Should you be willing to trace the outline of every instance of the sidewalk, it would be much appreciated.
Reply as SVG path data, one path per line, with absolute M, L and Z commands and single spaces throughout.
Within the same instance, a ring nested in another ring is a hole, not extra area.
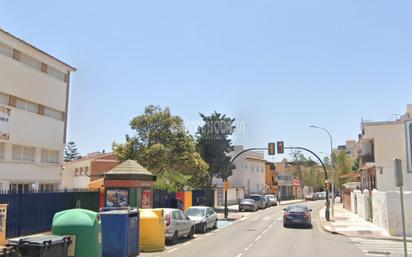
M 343 235 L 349 237 L 353 237 L 373 239 L 381 239 L 401 241 L 403 237 L 398 237 L 389 235 L 386 231 L 372 223 L 367 221 L 355 214 L 343 208 L 342 204 L 335 204 L 335 215 L 334 220 L 326 221 L 325 216 L 325 208 L 322 208 L 319 212 L 319 222 L 324 230 L 330 233 Z M 412 237 L 408 237 L 407 240 L 412 243 Z

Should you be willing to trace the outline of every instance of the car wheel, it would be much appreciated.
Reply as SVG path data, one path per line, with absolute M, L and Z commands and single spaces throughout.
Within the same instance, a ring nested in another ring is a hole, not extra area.
M 179 236 L 178 235 L 178 231 L 175 231 L 172 238 L 172 244 L 177 244 L 178 242 Z
M 214 224 L 213 229 L 217 229 L 218 228 L 217 223 L 217 219 L 216 219 Z
M 207 223 L 204 223 L 202 229 L 202 233 L 206 233 L 207 231 Z
M 193 238 L 194 234 L 194 227 L 192 226 L 189 233 L 187 237 L 189 238 Z

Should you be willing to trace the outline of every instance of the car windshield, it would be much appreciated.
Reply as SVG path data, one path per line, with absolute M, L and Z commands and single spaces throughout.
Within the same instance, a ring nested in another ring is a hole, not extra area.
M 258 196 L 250 196 L 250 198 L 256 201 L 260 201 L 260 197 Z
M 250 203 L 248 204 L 253 203 L 256 201 L 252 199 L 243 199 L 243 201 L 242 199 L 240 203 L 242 204 L 243 203 Z
M 195 208 L 189 208 L 186 212 L 186 213 L 188 216 L 197 217 L 201 217 L 205 216 L 206 211 L 205 209 Z
M 290 206 L 287 208 L 287 212 L 307 212 L 308 210 L 309 209 L 305 206 Z

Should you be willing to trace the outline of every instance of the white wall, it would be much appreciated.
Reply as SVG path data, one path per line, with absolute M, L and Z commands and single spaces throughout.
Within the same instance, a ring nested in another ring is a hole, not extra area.
M 402 122 L 393 122 L 391 123 L 365 123 L 364 129 L 365 133 L 363 137 L 366 139 L 374 139 L 374 149 L 376 170 L 377 190 L 382 191 L 392 191 L 397 190 L 395 183 L 395 178 L 393 164 L 393 158 L 399 158 L 402 160 L 404 181 L 405 186 L 404 191 L 412 191 L 412 173 L 407 172 L 406 138 L 405 131 L 405 124 Z
M 63 173 L 62 182 L 62 188 L 73 189 L 87 189 L 90 182 L 91 182 L 91 178 L 86 175 L 90 175 L 91 163 L 91 159 L 86 159 L 88 160 L 80 160 L 74 161 L 70 163 L 66 163 Z M 75 177 L 75 173 L 76 167 L 78 170 L 83 167 L 83 174 L 76 176 Z M 85 174 L 85 167 L 89 168 L 88 174 Z
M 385 229 L 390 235 L 397 236 L 402 236 L 400 197 L 399 192 L 383 192 L 373 191 L 372 194 L 373 220 L 375 224 Z M 404 196 L 405 210 L 406 228 L 408 236 L 412 236 L 412 192 L 405 192 Z
M 60 111 L 65 111 L 66 89 L 66 85 L 64 82 L 47 75 L 9 57 L 0 54 L 0 90 L 4 93 L 14 95 L 23 99 L 27 100 L 53 108 Z
M 245 188 L 246 194 L 261 192 L 265 190 L 265 163 L 264 156 L 263 152 L 255 152 L 251 151 L 243 154 L 235 161 L 236 169 L 233 170 L 232 175 L 228 180 L 232 182 L 232 187 L 241 187 Z M 234 151 L 230 154 L 233 156 L 240 152 L 244 149 L 243 146 L 235 146 Z

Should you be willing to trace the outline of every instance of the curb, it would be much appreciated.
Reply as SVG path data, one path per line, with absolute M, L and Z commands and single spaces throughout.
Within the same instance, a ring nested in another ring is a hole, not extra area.
M 327 229 L 324 225 L 325 221 L 326 222 L 324 218 L 320 216 L 320 213 L 325 210 L 323 206 L 318 212 L 319 221 L 319 225 L 322 229 L 322 230 L 326 232 L 334 235 L 338 235 L 350 238 L 361 238 L 375 240 L 387 240 L 399 242 L 403 242 L 403 239 L 399 238 L 387 237 L 381 238 L 383 237 L 359 236 L 349 236 L 340 232 L 334 231 L 336 230 Z M 406 241 L 411 244 L 412 240 L 412 239 L 407 239 Z

